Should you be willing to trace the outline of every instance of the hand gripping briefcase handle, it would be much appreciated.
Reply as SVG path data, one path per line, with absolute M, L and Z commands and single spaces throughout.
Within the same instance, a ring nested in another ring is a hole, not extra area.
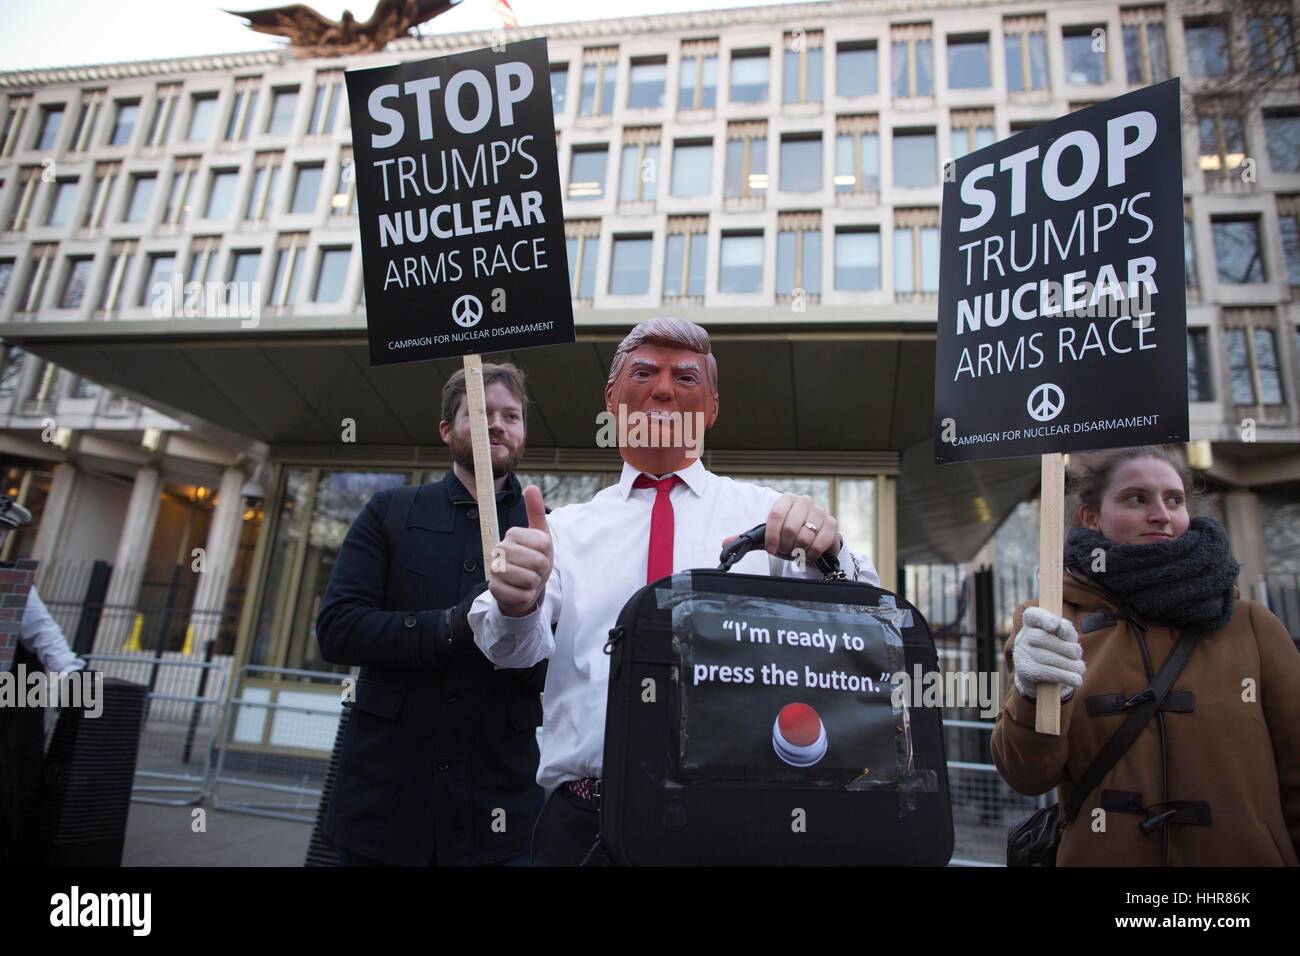
M 760 524 L 738 536 L 736 540 L 724 547 L 720 554 L 720 564 L 718 570 L 727 571 L 753 549 L 762 547 L 765 542 L 766 524 Z M 814 562 L 827 580 L 844 580 L 847 576 L 840 567 L 836 556 L 826 551 Z M 794 560 L 794 555 L 778 554 L 784 560 Z

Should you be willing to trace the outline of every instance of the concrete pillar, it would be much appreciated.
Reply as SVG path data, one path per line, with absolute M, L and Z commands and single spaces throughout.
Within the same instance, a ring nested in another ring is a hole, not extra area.
M 218 490 L 217 502 L 210 525 L 208 537 L 203 547 L 203 571 L 199 573 L 191 620 L 193 639 L 190 643 L 192 657 L 202 657 L 206 643 L 218 637 L 229 582 L 237 553 L 242 528 L 243 502 L 242 490 L 247 478 L 242 468 L 230 467 L 223 472 Z M 191 553 L 185 557 L 193 568 L 194 559 Z
M 883 588 L 897 592 L 897 501 L 896 477 L 881 475 L 876 478 L 877 487 L 875 552 L 872 556 Z
M 137 470 L 123 523 L 105 600 L 105 605 L 94 645 L 95 653 L 120 653 L 130 636 L 136 613 L 136 607 L 147 563 L 160 503 L 162 476 L 157 467 L 145 466 Z
M 65 537 L 64 530 L 72 516 L 72 500 L 79 474 L 75 465 L 71 463 L 62 463 L 55 466 L 50 489 L 39 524 L 31 558 L 42 563 L 38 572 L 38 591 L 44 587 L 45 574 L 52 565 L 60 562 L 62 551 L 60 546 Z
M 1225 518 L 1234 556 L 1241 566 L 1238 582 L 1243 598 L 1258 599 L 1261 593 L 1261 584 L 1267 569 L 1267 558 L 1260 513 L 1258 496 L 1251 490 L 1237 489 L 1225 493 Z

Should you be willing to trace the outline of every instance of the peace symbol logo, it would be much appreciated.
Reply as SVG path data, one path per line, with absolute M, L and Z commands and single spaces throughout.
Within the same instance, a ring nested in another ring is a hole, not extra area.
M 461 296 L 453 303 L 452 316 L 455 322 L 462 327 L 467 328 L 474 326 L 480 321 L 483 315 L 483 306 L 480 300 L 472 294 L 466 294 Z
M 1027 403 L 1027 409 L 1032 418 L 1038 421 L 1050 421 L 1059 415 L 1064 406 L 1064 396 L 1062 391 L 1057 385 L 1046 383 L 1036 387 L 1030 394 Z

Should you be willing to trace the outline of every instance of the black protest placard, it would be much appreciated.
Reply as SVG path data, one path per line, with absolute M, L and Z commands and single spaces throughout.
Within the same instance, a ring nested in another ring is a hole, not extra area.
M 536 38 L 495 48 L 345 73 L 351 114 L 371 365 L 381 365 L 574 341 L 574 332 L 545 38 Z
M 674 641 L 681 657 L 677 685 L 680 701 L 678 768 L 683 779 L 783 782 L 808 786 L 845 786 L 853 782 L 890 783 L 906 771 L 906 730 L 893 679 L 905 667 L 899 631 L 886 620 L 867 614 L 848 614 L 772 603 L 760 612 L 749 610 L 718 611 L 693 609 L 674 622 Z
M 1183 190 L 1179 82 L 1175 79 L 1071 113 L 958 159 L 944 179 L 933 435 L 937 463 L 1022 456 L 1188 440 Z

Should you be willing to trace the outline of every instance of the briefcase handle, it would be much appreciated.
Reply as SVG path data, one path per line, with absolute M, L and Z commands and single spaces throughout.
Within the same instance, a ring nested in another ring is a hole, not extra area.
M 733 541 L 724 547 L 720 554 L 720 564 L 718 570 L 727 571 L 753 549 L 762 548 L 765 542 L 766 523 L 756 526 L 741 534 Z M 843 580 L 847 577 L 840 567 L 837 558 L 829 552 L 825 552 L 814 562 L 827 580 Z M 779 554 L 777 556 L 786 560 L 794 560 L 793 555 Z

